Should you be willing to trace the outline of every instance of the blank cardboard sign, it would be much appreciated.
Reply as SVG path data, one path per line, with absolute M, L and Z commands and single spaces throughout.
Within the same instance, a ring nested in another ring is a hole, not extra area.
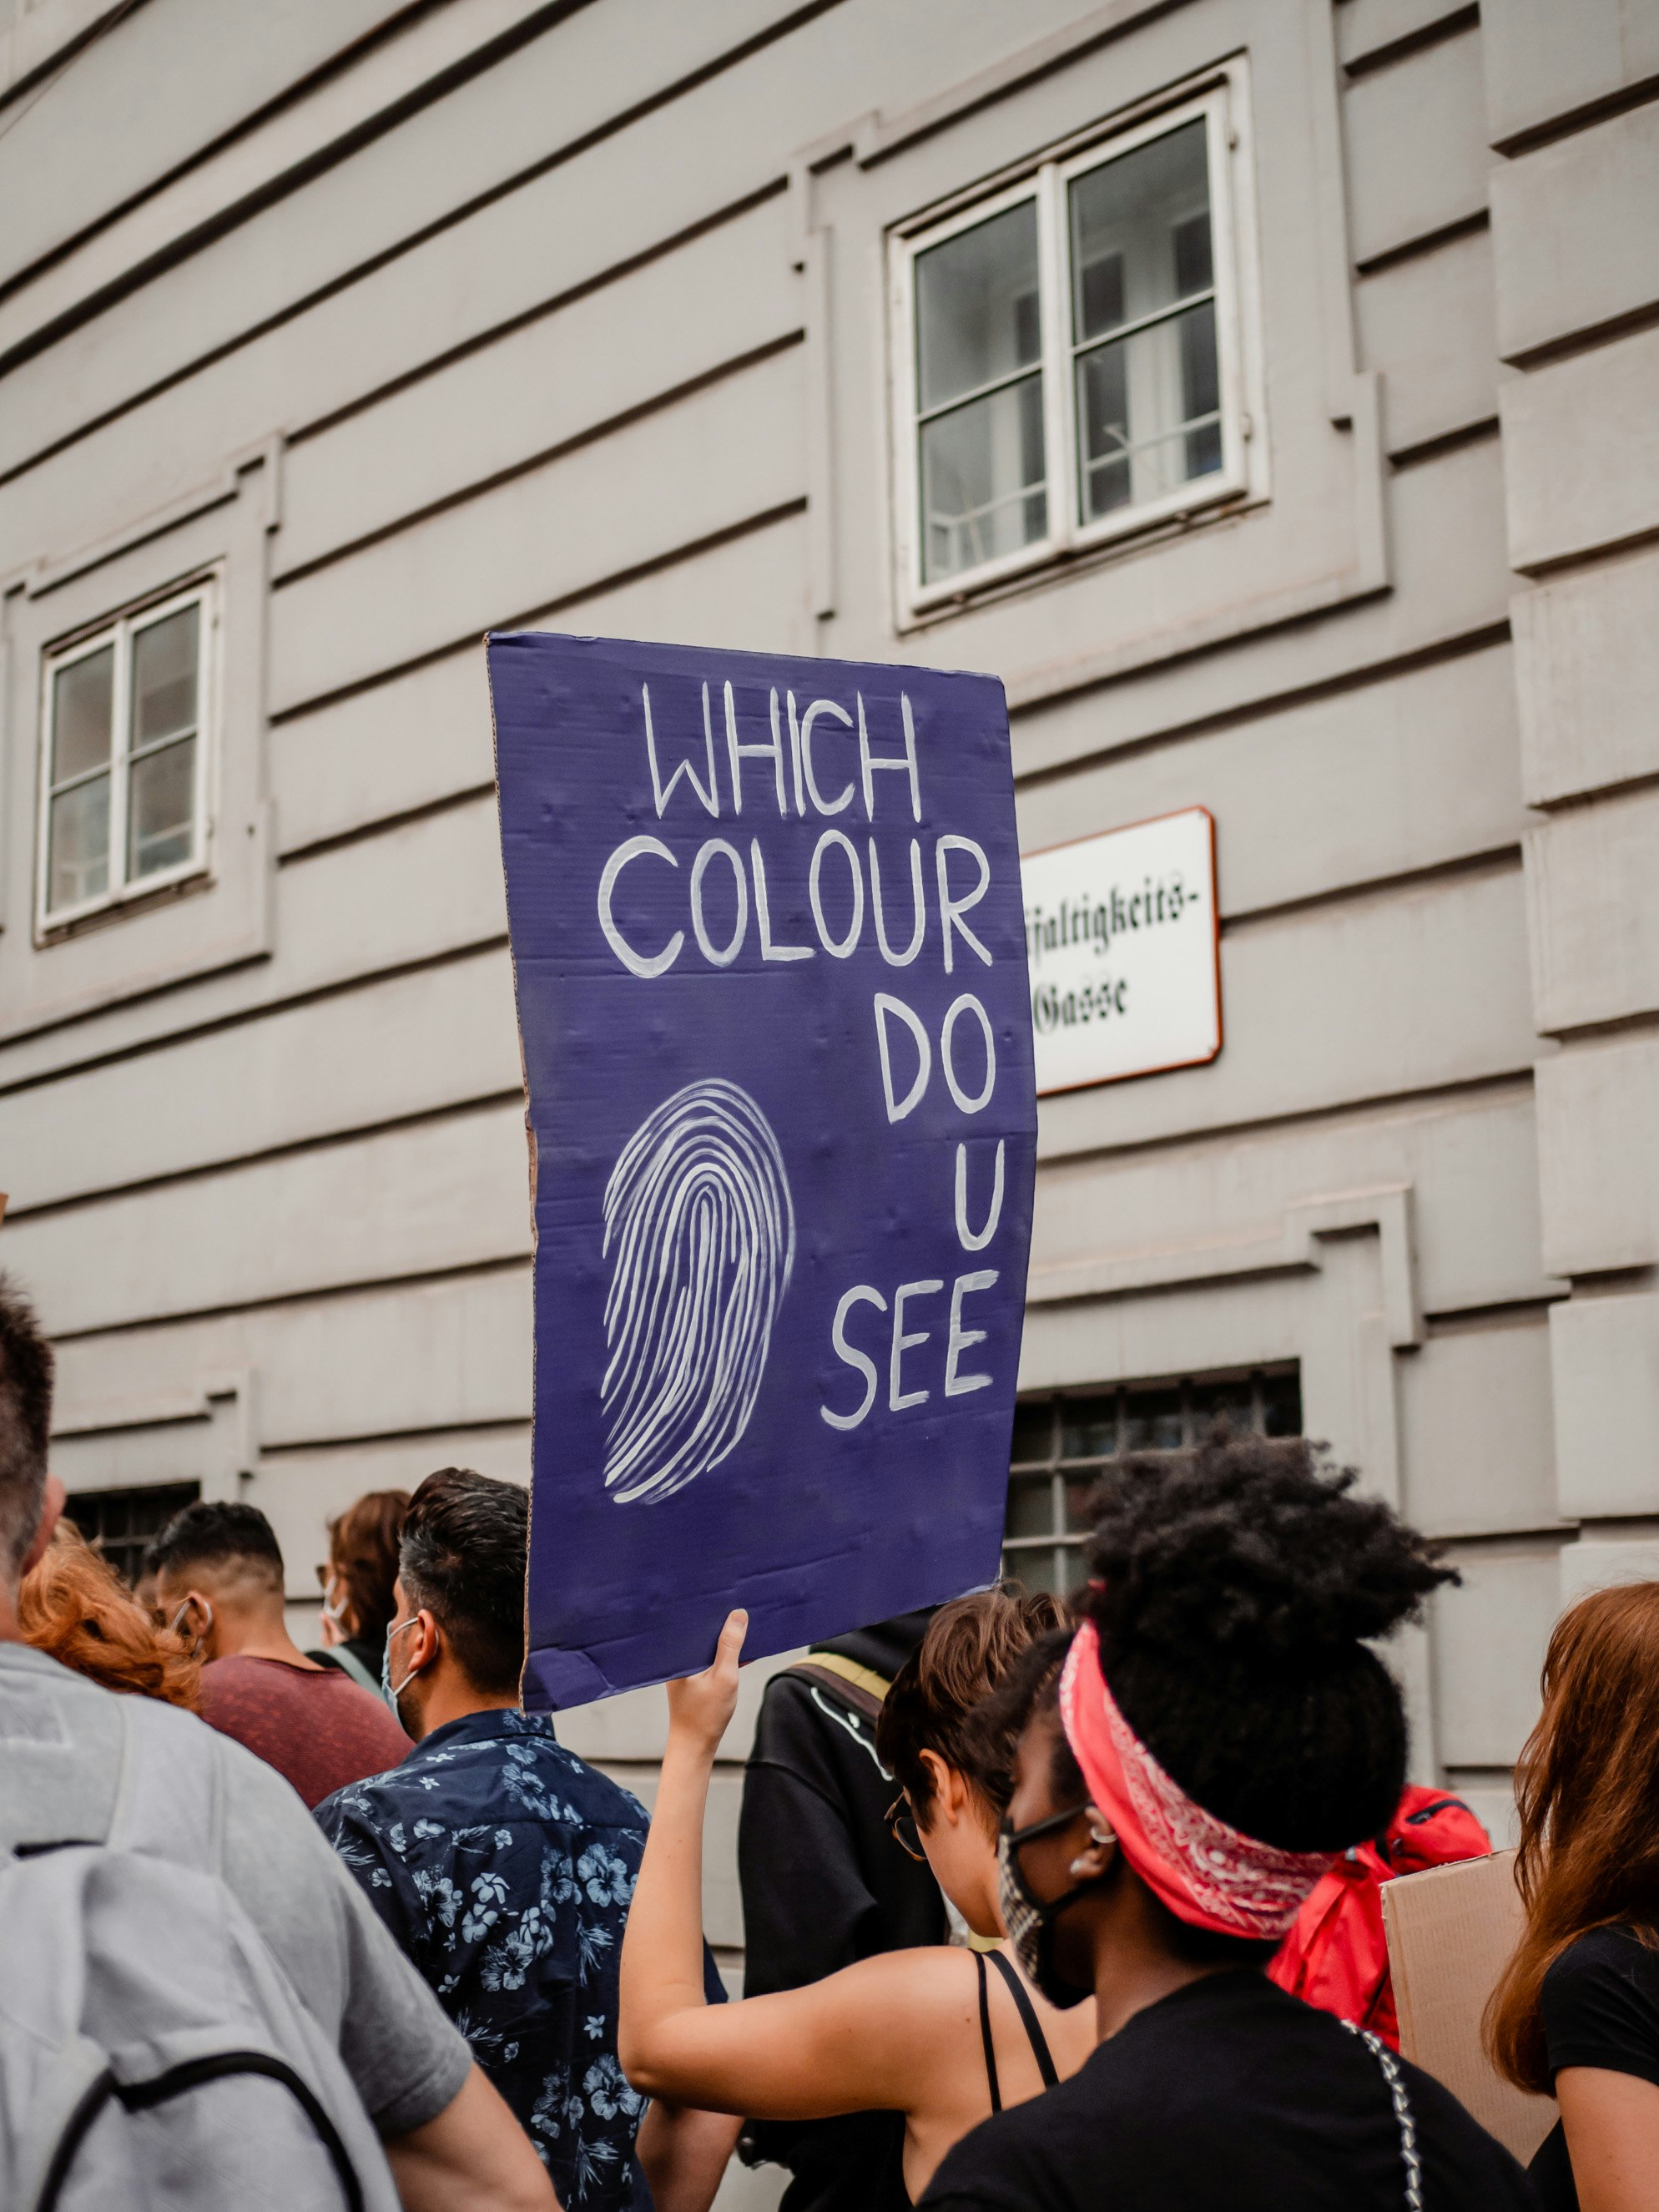
M 1396 1878 L 1382 1886 L 1382 1903 L 1403 2055 L 1447 2086 L 1476 2119 L 1525 2164 L 1558 2118 L 1554 2100 L 1516 2090 L 1496 2071 L 1485 2051 L 1480 2027 L 1486 2004 L 1522 1932 L 1523 1914 L 1514 1880 L 1515 1851 L 1510 1850 Z

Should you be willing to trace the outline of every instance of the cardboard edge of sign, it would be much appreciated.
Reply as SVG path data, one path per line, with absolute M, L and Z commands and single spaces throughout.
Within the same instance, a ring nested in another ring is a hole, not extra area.
M 1215 1042 L 1209 1050 L 1191 1057 L 1114 1076 L 1091 1077 L 1079 1082 L 1039 1087 L 1036 1094 L 1040 1098 L 1067 1095 L 1079 1091 L 1127 1083 L 1212 1063 L 1219 1055 L 1225 1042 L 1224 1013 L 1221 985 L 1218 890 L 1212 889 L 1212 952 L 1216 1006 Z M 1101 830 L 1093 830 L 1020 854 L 1021 864 L 1087 842 L 1189 815 L 1200 815 L 1206 822 L 1212 888 L 1218 884 L 1216 820 L 1209 807 L 1195 804 Z
M 519 1050 L 527 1147 L 532 1285 L 538 1243 L 538 1153 L 532 1118 L 528 1066 L 525 1060 L 517 957 L 509 927 L 507 950 L 513 991 L 515 1038 Z M 536 1334 L 532 1322 L 531 1330 L 532 1478 L 526 1486 L 526 1571 L 522 1604 L 525 1655 L 519 1680 L 520 1705 L 527 1711 L 538 1709 L 526 1693 L 538 1687 L 532 1680 L 533 1662 L 529 1605 L 529 1560 L 532 1541 L 536 1487 L 534 1480 L 534 1408 L 536 1402 Z M 495 787 L 495 847 L 501 859 L 503 900 L 508 894 L 507 862 L 502 840 L 500 777 L 500 733 L 490 653 L 500 633 L 488 630 L 481 637 L 485 695 L 490 717 L 492 775 Z

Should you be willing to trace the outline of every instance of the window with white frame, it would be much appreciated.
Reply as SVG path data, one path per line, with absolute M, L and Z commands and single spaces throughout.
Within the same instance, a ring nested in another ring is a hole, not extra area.
M 180 879 L 204 866 L 208 666 L 213 619 L 212 583 L 204 581 L 111 621 L 48 653 L 45 664 L 39 912 L 47 927 Z
M 1246 422 L 1229 172 L 1233 144 L 1225 82 L 1176 110 L 1047 161 L 988 198 L 894 239 L 900 546 L 907 598 L 913 611 L 1246 489 Z

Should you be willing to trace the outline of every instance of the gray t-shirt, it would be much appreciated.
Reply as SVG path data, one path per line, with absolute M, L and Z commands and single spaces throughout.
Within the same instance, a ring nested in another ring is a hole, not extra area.
M 218 1875 L 248 1913 L 307 2008 L 336 2043 L 366 2108 L 383 2136 L 398 2136 L 437 2116 L 459 2092 L 472 2064 L 470 2049 L 363 1898 L 289 1784 L 240 1745 L 182 1711 L 158 1709 L 167 1729 L 191 1733 L 180 1740 L 180 1773 L 212 1776 L 210 1789 L 179 1785 L 179 1775 L 130 1759 L 122 1698 L 23 1644 L 0 1641 L 0 1852 L 27 1845 L 105 1839 Z

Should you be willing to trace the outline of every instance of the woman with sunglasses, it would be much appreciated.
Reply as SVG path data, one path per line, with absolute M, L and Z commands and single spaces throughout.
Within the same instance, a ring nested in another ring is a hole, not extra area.
M 878 1753 L 900 1788 L 892 1814 L 895 1844 L 926 1859 L 983 1950 L 941 1946 L 873 1956 L 806 1988 L 710 2008 L 704 2002 L 701 1960 L 701 1835 L 714 1756 L 734 1710 L 745 1615 L 731 1616 L 708 1673 L 669 1686 L 670 1731 L 658 1795 L 623 1945 L 618 2053 L 634 2087 L 675 2103 L 763 2119 L 805 2120 L 855 2112 L 890 2112 L 892 2130 L 873 2148 L 872 2171 L 848 2180 L 846 2204 L 860 2212 L 900 2212 L 916 2199 L 949 2147 L 989 2113 L 1029 2099 L 1079 2065 L 1093 2042 L 1088 2026 L 1049 2007 L 1002 1952 L 996 1902 L 996 1832 L 1011 1784 L 1010 1744 L 971 1727 L 971 1716 L 1024 1651 L 1060 1618 L 1054 1601 L 998 1588 L 944 1606 L 885 1697 L 877 1728 Z

